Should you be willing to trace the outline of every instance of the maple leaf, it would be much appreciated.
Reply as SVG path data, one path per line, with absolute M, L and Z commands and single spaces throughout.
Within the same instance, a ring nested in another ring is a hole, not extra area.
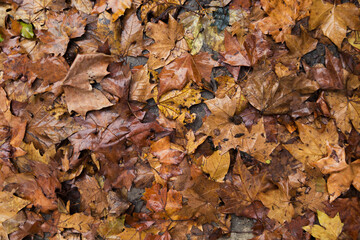
M 85 32 L 85 28 L 86 22 L 85 18 L 80 15 L 75 8 L 67 12 L 59 14 L 51 13 L 47 14 L 47 18 L 46 25 L 49 28 L 40 32 L 37 35 L 41 42 L 38 45 L 38 49 L 35 50 L 45 53 L 53 53 L 56 55 L 64 55 L 66 51 L 70 39 L 82 36 Z
M 340 171 L 344 169 L 348 166 L 346 162 L 345 155 L 345 149 L 337 145 L 333 146 L 329 144 L 327 144 L 327 152 L 328 152 L 327 156 L 315 162 L 311 163 L 312 166 L 314 166 L 318 167 L 323 174 L 328 174 L 333 172 Z
M 323 129 L 317 129 L 313 127 L 297 122 L 296 123 L 299 131 L 299 135 L 301 142 L 297 142 L 293 144 L 287 144 L 283 145 L 296 159 L 305 164 L 312 164 L 319 160 L 327 155 L 327 144 L 338 144 L 338 135 L 336 131 L 336 128 L 333 122 L 329 122 Z
M 269 142 L 267 142 L 264 127 L 263 119 L 260 119 L 257 124 L 252 126 L 252 128 L 250 132 L 246 130 L 243 136 L 239 138 L 239 150 L 246 152 L 257 160 L 264 163 L 269 163 L 269 161 L 270 155 L 273 151 L 278 145 L 277 143 Z
M 184 31 L 181 25 L 170 15 L 168 25 L 161 21 L 157 24 L 153 23 L 148 23 L 146 26 L 146 35 L 155 40 L 155 42 L 146 48 L 150 51 L 150 56 L 148 62 L 148 66 L 152 69 L 156 69 L 165 65 L 169 63 L 186 51 L 186 49 L 181 49 L 182 44 L 181 41 L 183 38 Z
M 95 5 L 91 13 L 101 13 L 105 11 L 105 10 L 109 10 L 111 9 L 113 14 L 112 15 L 112 21 L 115 22 L 120 16 L 124 15 L 126 9 L 130 8 L 132 4 L 132 0 L 100 0 Z
M 90 208 L 92 213 L 92 216 L 96 217 L 97 216 L 103 216 L 105 211 L 107 210 L 108 206 L 107 198 L 105 193 L 100 187 L 97 181 L 94 177 L 86 176 L 85 177 L 85 178 L 78 181 L 77 181 L 75 185 L 76 185 L 81 195 L 81 198 L 80 207 L 82 211 L 86 211 L 86 209 Z
M 301 32 L 300 36 L 292 35 L 285 35 L 285 42 L 290 51 L 290 54 L 296 57 L 301 57 L 307 53 L 312 51 L 316 48 L 318 41 L 310 36 L 303 26 L 301 26 Z
M 271 34 L 276 42 L 283 42 L 285 35 L 289 35 L 293 26 L 295 25 L 295 21 L 305 17 L 309 14 L 308 11 L 310 10 L 311 2 L 310 0 L 304 1 L 286 1 L 266 0 L 262 0 L 261 4 L 264 10 L 269 16 L 252 23 L 256 29 L 256 25 L 264 34 Z
M 269 214 L 268 212 L 268 217 L 276 220 L 281 223 L 284 223 L 285 221 L 290 222 L 295 212 L 292 203 L 290 202 L 290 198 L 291 198 L 287 192 L 283 189 L 277 189 L 275 190 L 270 190 L 264 193 L 260 193 L 258 197 L 264 205 L 265 206 L 270 209 Z
M 330 197 L 330 202 L 332 202 L 333 201 L 343 193 L 350 189 L 351 183 L 356 189 L 360 190 L 360 160 L 356 160 L 349 165 L 345 167 L 342 171 L 332 173 L 329 177 L 327 181 L 328 193 L 329 191 Z
M 359 133 L 360 129 L 360 121 L 359 117 L 360 107 L 360 99 L 356 96 L 348 97 L 342 93 L 338 92 L 329 92 L 325 94 L 325 100 L 329 105 L 331 114 L 335 119 L 337 127 L 345 134 L 350 134 L 352 126 L 352 124 Z
M 97 228 L 97 232 L 104 238 L 109 239 L 115 239 L 119 237 L 119 236 L 122 232 L 124 228 L 124 218 L 118 218 L 110 216 L 100 224 L 98 230 Z
M 89 110 L 98 110 L 113 105 L 100 90 L 91 87 L 90 81 L 99 81 L 109 73 L 105 70 L 113 57 L 102 54 L 89 54 L 87 55 L 78 55 L 70 68 L 70 69 L 63 81 L 64 86 L 65 98 L 69 113 L 73 110 L 84 116 Z M 81 100 L 88 97 L 88 101 L 83 101 Z
M 150 74 L 148 71 L 148 67 L 149 66 L 145 65 L 144 66 L 140 66 L 132 68 L 132 74 L 133 74 L 131 83 L 130 88 L 130 100 L 133 100 L 145 103 L 148 99 L 152 98 L 154 94 L 152 92 L 156 84 L 152 83 L 150 83 Z
M 103 43 L 107 41 L 110 46 L 110 52 L 114 54 L 119 54 L 129 56 L 138 56 L 142 54 L 142 52 L 150 42 L 150 39 L 144 40 L 143 35 L 143 27 L 137 17 L 136 12 L 132 10 L 127 12 L 124 17 L 124 24 L 122 27 L 119 21 L 113 22 L 111 20 L 111 14 L 106 11 L 99 15 L 97 24 L 97 28 L 95 31 L 96 35 L 100 38 Z M 118 27 L 122 29 L 122 31 L 118 31 Z
M 92 11 L 93 5 L 91 1 L 89 0 L 71 0 L 71 2 L 72 6 L 73 6 L 79 11 L 81 11 L 85 13 L 90 15 Z
M 37 106 L 37 109 L 28 109 L 28 113 L 31 117 L 23 116 L 28 119 L 28 123 L 26 133 L 26 139 L 31 139 L 36 142 L 43 146 L 45 149 L 49 147 L 54 143 L 58 143 L 63 140 L 80 130 L 81 126 L 72 119 L 69 116 L 66 112 L 60 112 L 60 117 L 56 118 L 45 103 L 47 101 L 40 101 L 45 96 L 40 96 L 32 99 L 28 102 Z M 64 105 L 64 111 L 67 111 Z
M 240 153 L 237 154 L 236 162 L 231 175 L 232 181 L 227 181 L 221 185 L 219 191 L 219 195 L 226 205 L 221 207 L 221 211 L 225 213 L 234 213 L 240 216 L 243 208 L 249 206 L 254 200 L 258 199 L 258 195 L 264 188 L 266 181 L 266 175 L 260 174 L 256 175 L 252 175 L 246 167 L 243 162 L 241 158 Z
M 236 38 L 231 36 L 226 30 L 225 32 L 225 38 L 224 42 L 225 48 L 225 52 L 223 55 L 225 59 L 224 62 L 233 66 L 250 66 L 255 65 L 258 60 L 271 54 L 270 46 L 268 42 L 264 38 L 263 34 L 259 31 L 247 35 L 242 44 L 240 44 Z
M 41 212 L 46 213 L 52 210 L 57 209 L 57 204 L 55 199 L 51 199 L 46 197 L 38 183 L 36 181 L 33 175 L 29 173 L 19 173 L 9 177 L 5 181 L 5 189 L 14 190 L 17 195 L 25 199 L 30 201 L 35 207 L 39 208 Z
M 93 217 L 85 215 L 84 213 L 76 213 L 72 215 L 62 214 L 60 216 L 59 221 L 57 226 L 60 228 L 72 228 L 80 232 L 85 233 L 90 231 L 91 229 L 92 224 L 94 224 L 96 220 Z
M 179 214 L 181 217 L 182 215 L 188 219 L 192 217 L 198 217 L 197 221 L 199 224 L 208 223 L 213 221 L 216 222 L 219 216 L 215 209 L 218 204 L 219 198 L 217 192 L 219 189 L 219 183 L 209 180 L 203 176 L 199 176 L 191 182 L 192 186 L 185 190 L 180 193 L 188 200 L 186 206 L 185 204 Z
M 308 181 L 305 183 L 308 184 L 304 186 L 297 189 L 298 195 L 296 198 L 297 201 L 294 202 L 295 212 L 301 215 L 308 209 L 312 210 L 313 211 L 320 210 L 324 210 L 325 207 L 325 203 L 328 201 L 329 195 L 327 192 L 325 180 L 321 177 L 317 177 L 319 178 L 312 178 Z
M 360 22 L 359 18 L 360 14 L 360 10 L 352 3 L 346 3 L 339 5 L 331 4 L 327 2 L 323 2 L 322 0 L 314 0 L 310 12 L 309 26 L 309 30 L 313 30 L 319 26 L 325 36 L 327 36 L 334 44 L 340 48 L 344 38 L 346 37 L 347 28 L 355 30 L 359 30 Z
M 212 155 L 207 158 L 203 158 L 202 170 L 210 175 L 210 178 L 218 182 L 222 182 L 224 178 L 228 171 L 228 169 L 230 165 L 230 156 L 229 152 L 226 153 L 222 155 L 220 155 L 219 151 L 215 151 Z
M 240 90 L 237 95 L 231 99 L 226 95 L 222 98 L 216 98 L 205 101 L 205 102 L 212 114 L 206 118 L 201 127 L 198 131 L 212 137 L 215 146 L 220 146 L 221 153 L 226 153 L 229 149 L 234 148 L 239 144 L 238 139 L 247 131 L 244 125 L 234 123 L 233 120 L 237 105 L 237 100 L 240 96 Z
M 48 0 L 24 0 L 26 1 L 22 1 L 19 7 L 14 14 L 16 19 L 20 19 L 26 22 L 30 22 L 34 25 L 36 29 L 40 30 L 47 29 L 46 23 L 47 21 L 47 9 L 52 9 L 50 10 L 56 11 L 63 10 L 68 5 L 64 2 L 59 0 L 54 1 Z
M 156 212 L 159 212 L 164 211 L 168 214 L 171 215 L 176 212 L 180 210 L 182 207 L 182 195 L 178 191 L 171 189 L 168 192 L 166 186 L 165 188 L 158 184 L 154 184 L 151 188 L 147 188 L 145 189 L 145 193 L 143 195 L 143 199 L 147 201 L 147 208 Z
M 184 110 L 182 108 L 188 108 L 195 104 L 199 104 L 202 99 L 200 90 L 191 88 L 189 85 L 180 90 L 175 90 L 168 92 L 164 94 L 157 100 L 155 99 L 158 105 L 159 110 L 163 113 L 165 117 L 172 119 L 177 119 Z
M 30 203 L 30 201 L 14 196 L 13 193 L 5 191 L 1 191 L 0 194 L 0 223 L 2 223 L 7 220 L 10 219 L 16 215 L 18 211 L 19 211 Z
M 326 67 L 325 68 L 322 64 L 318 64 L 309 70 L 309 75 L 313 77 L 319 84 L 322 89 L 343 89 L 346 81 L 346 73 L 342 66 L 341 60 L 340 59 L 335 57 L 328 49 L 326 49 L 325 62 Z
M 210 53 L 204 52 L 193 56 L 188 53 L 185 53 L 171 63 L 165 66 L 162 70 L 159 76 L 159 94 L 160 96 L 164 93 L 170 90 L 176 89 L 181 90 L 191 80 L 195 82 L 198 86 L 202 86 L 202 81 L 203 77 L 206 81 L 210 82 L 210 77 L 212 68 L 218 66 L 218 63 L 212 59 Z
M 338 212 L 341 220 L 344 224 L 343 229 L 343 233 L 348 233 L 348 234 L 351 238 L 355 238 L 358 236 L 360 223 L 359 219 L 356 217 L 358 216 L 360 212 L 360 208 L 358 199 L 354 197 L 350 198 L 340 198 L 331 203 L 327 208 L 325 212 L 329 214 L 329 216 L 335 216 Z
M 314 237 L 318 239 L 331 240 L 336 240 L 342 231 L 343 226 L 344 224 L 342 223 L 338 214 L 333 218 L 331 218 L 323 212 L 318 210 L 317 212 L 320 225 L 307 226 L 303 227 L 304 230 L 308 232 Z
M 184 36 L 191 50 L 191 54 L 197 54 L 201 49 L 204 44 L 206 44 L 216 51 L 224 51 L 224 31 L 218 31 L 216 26 L 214 26 L 214 19 L 210 17 L 211 11 L 209 8 L 209 12 L 203 16 L 196 14 L 192 12 L 185 12 L 179 16 L 180 22 L 184 27 L 185 31 Z

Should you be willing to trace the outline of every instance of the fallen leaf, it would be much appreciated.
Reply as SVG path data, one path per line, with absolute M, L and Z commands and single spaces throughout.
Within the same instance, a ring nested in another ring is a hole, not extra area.
M 350 3 L 346 3 L 338 5 L 328 3 L 321 0 L 314 0 L 310 10 L 309 29 L 311 31 L 318 27 L 322 30 L 323 34 L 333 41 L 334 44 L 340 48 L 344 38 L 346 37 L 346 32 L 348 28 L 355 30 L 359 30 L 360 22 L 358 18 L 360 14 L 359 10 L 354 4 Z
M 313 127 L 297 122 L 296 121 L 299 132 L 301 142 L 297 142 L 293 144 L 289 144 L 283 145 L 296 159 L 305 164 L 312 164 L 327 155 L 327 144 L 338 144 L 338 135 L 335 126 L 333 122 L 329 122 L 323 129 L 317 129 Z
M 91 228 L 93 223 L 94 225 L 95 220 L 93 217 L 85 215 L 86 214 L 80 213 L 76 213 L 72 215 L 62 214 L 61 213 L 58 225 L 59 228 L 72 228 L 82 233 L 90 232 Z
M 333 218 L 331 218 L 325 213 L 318 210 L 317 212 L 320 225 L 307 226 L 303 227 L 304 230 L 308 232 L 314 237 L 318 239 L 331 240 L 336 240 L 342 231 L 342 229 L 344 224 L 342 223 L 338 214 Z
M 203 53 L 193 56 L 185 52 L 183 55 L 172 62 L 163 68 L 159 76 L 160 83 L 159 86 L 159 96 L 168 91 L 176 89 L 181 90 L 190 80 L 195 82 L 198 86 L 202 86 L 202 78 L 209 82 L 212 68 L 218 66 L 217 62 L 210 57 L 212 56 L 208 53 Z
M 222 182 L 224 178 L 228 171 L 228 169 L 230 165 L 230 156 L 229 152 L 226 153 L 222 155 L 220 155 L 219 151 L 215 151 L 212 155 L 207 158 L 204 158 L 203 161 L 202 167 L 203 171 L 209 174 L 211 179 L 216 181 L 217 182 Z
M 205 101 L 205 102 L 212 114 L 206 118 L 201 127 L 198 131 L 212 137 L 215 146 L 220 146 L 221 153 L 226 153 L 229 149 L 234 148 L 239 144 L 239 138 L 247 131 L 244 125 L 234 121 L 234 116 L 236 109 L 237 105 L 237 101 L 236 97 L 230 99 L 227 95 L 223 98 L 216 98 Z
M 352 126 L 352 124 L 359 133 L 360 129 L 360 121 L 359 117 L 360 105 L 360 99 L 356 96 L 352 97 L 348 97 L 342 93 L 338 92 L 330 92 L 325 94 L 325 99 L 329 106 L 331 110 L 331 114 L 335 119 L 337 127 L 345 134 L 350 134 Z
M 263 119 L 260 119 L 257 124 L 252 126 L 251 131 L 245 131 L 244 136 L 239 137 L 239 150 L 247 153 L 254 158 L 259 161 L 263 163 L 271 163 L 270 155 L 273 151 L 278 145 L 277 143 L 267 142 L 266 137 L 266 132 L 265 134 Z
M 332 202 L 342 194 L 348 191 L 352 183 L 356 189 L 360 189 L 360 160 L 356 160 L 350 164 L 344 169 L 341 171 L 332 173 L 329 177 L 327 181 L 328 193 L 329 191 L 330 197 L 330 202 Z
M 14 196 L 13 193 L 5 191 L 1 191 L 3 192 L 0 192 L 0 223 L 2 223 L 7 220 L 10 219 L 16 215 L 18 211 L 19 211 L 30 203 L 30 201 Z

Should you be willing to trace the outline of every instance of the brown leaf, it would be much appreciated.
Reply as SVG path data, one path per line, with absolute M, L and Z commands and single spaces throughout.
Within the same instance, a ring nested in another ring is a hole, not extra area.
M 92 215 L 93 216 L 95 217 L 100 216 L 104 216 L 108 206 L 107 198 L 105 192 L 100 187 L 97 181 L 94 177 L 84 176 L 86 177 L 76 182 L 76 184 L 75 184 L 79 190 L 81 197 L 80 207 L 81 211 L 85 211 L 89 208 L 91 209 Z
M 190 80 L 194 81 L 197 85 L 202 86 L 202 78 L 209 82 L 212 68 L 218 66 L 218 63 L 212 59 L 209 53 L 204 52 L 193 56 L 188 53 L 185 53 L 180 57 L 175 60 L 171 63 L 163 68 L 159 76 L 160 81 L 159 88 L 159 95 L 161 95 L 167 91 L 177 89 L 181 90 Z
M 349 165 L 343 170 L 339 172 L 332 173 L 328 179 L 327 183 L 328 191 L 330 195 L 330 202 L 334 201 L 334 200 L 342 194 L 349 190 L 349 189 L 352 183 L 354 187 L 359 190 L 360 188 L 360 160 L 356 160 Z
M 252 175 L 246 167 L 243 162 L 240 156 L 238 152 L 236 162 L 231 176 L 233 181 L 226 181 L 223 185 L 222 183 L 219 191 L 219 195 L 226 205 L 220 208 L 223 213 L 234 213 L 238 215 L 241 215 L 244 208 L 250 205 L 254 200 L 258 199 L 258 195 L 266 186 L 266 176 L 262 174 L 256 175 Z
M 146 26 L 146 33 L 150 38 L 154 39 L 155 43 L 147 47 L 147 48 L 154 57 L 159 59 L 166 60 L 170 56 L 170 52 L 175 48 L 176 41 L 178 41 L 183 37 L 184 31 L 181 25 L 170 15 L 168 25 L 161 21 L 157 24 L 153 23 L 148 23 Z
M 30 203 L 30 201 L 14 196 L 13 193 L 5 191 L 1 191 L 3 192 L 0 192 L 0 223 L 2 223 L 7 220 L 10 219 L 16 215 L 18 211 L 19 211 Z
M 68 86 L 65 86 L 64 89 L 65 94 L 65 98 L 68 108 L 68 112 L 74 111 L 78 113 L 84 117 L 88 111 L 97 110 L 108 107 L 113 105 L 103 94 L 102 92 L 97 89 L 93 89 L 89 91 L 81 89 Z M 85 102 L 84 99 L 88 99 Z
M 85 55 L 78 54 L 75 59 L 70 68 L 63 82 L 64 85 L 84 90 L 91 90 L 92 88 L 89 81 L 94 81 L 99 82 L 108 74 L 107 69 L 108 65 L 113 61 L 113 57 L 103 54 L 97 53 L 95 54 L 83 54 Z
M 48 213 L 49 211 L 57 209 L 57 204 L 55 199 L 50 199 L 45 196 L 35 179 L 31 174 L 24 173 L 20 173 L 6 179 L 5 184 L 5 189 L 11 190 L 15 190 L 15 193 L 27 200 L 31 201 L 31 203 L 43 213 Z
M 209 136 L 213 137 L 213 141 L 215 146 L 220 146 L 221 153 L 225 153 L 230 149 L 236 147 L 239 143 L 238 139 L 247 131 L 243 124 L 239 124 L 235 121 L 234 116 L 236 109 L 238 103 L 237 98 L 239 98 L 240 92 L 238 89 L 236 97 L 230 99 L 227 95 L 223 98 L 216 98 L 205 101 L 205 102 L 212 114 L 206 118 L 201 127 L 199 131 Z
M 317 129 L 313 127 L 297 122 L 296 121 L 298 128 L 301 142 L 297 142 L 293 144 L 289 144 L 283 145 L 296 159 L 305 164 L 311 164 L 319 160 L 328 154 L 326 144 L 338 144 L 338 135 L 334 123 L 330 122 L 325 126 L 321 129 Z
M 268 163 L 272 160 L 270 160 L 270 155 L 273 151 L 278 145 L 277 143 L 269 142 L 267 142 L 266 138 L 266 134 L 264 128 L 264 124 L 263 119 L 260 119 L 257 124 L 252 126 L 252 128 L 250 132 L 246 131 L 244 135 L 245 136 L 240 137 L 239 140 L 239 150 L 240 150 L 247 153 L 253 157 L 257 160 L 264 163 Z
M 346 36 L 347 27 L 354 30 L 359 30 L 360 22 L 359 18 L 360 12 L 358 8 L 354 4 L 350 3 L 346 3 L 339 5 L 332 4 L 321 0 L 315 0 L 311 7 L 311 10 L 309 22 L 309 29 L 312 30 L 320 26 L 320 28 L 325 36 L 329 37 L 334 43 L 334 44 L 340 48 L 343 40 Z
M 325 97 L 326 101 L 329 105 L 331 114 L 335 119 L 337 127 L 345 134 L 350 134 L 353 125 L 355 129 L 359 132 L 360 130 L 360 121 L 359 117 L 360 105 L 360 101 L 357 96 L 351 97 L 346 97 L 343 93 L 337 92 L 329 92 L 325 93 Z

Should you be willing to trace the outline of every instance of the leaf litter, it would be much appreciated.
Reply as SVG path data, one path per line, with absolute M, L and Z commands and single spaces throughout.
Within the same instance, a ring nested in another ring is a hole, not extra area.
M 14 1 L 4 0 L 0 7 L 0 239 L 40 238 L 45 239 L 143 239 L 147 240 L 192 239 L 216 239 L 229 236 L 236 232 L 232 226 L 232 218 L 243 217 L 254 219 L 253 239 L 358 239 L 360 228 L 360 149 L 360 6 L 358 1 L 288 0 L 212 0 L 206 1 L 178 0 L 130 0 Z

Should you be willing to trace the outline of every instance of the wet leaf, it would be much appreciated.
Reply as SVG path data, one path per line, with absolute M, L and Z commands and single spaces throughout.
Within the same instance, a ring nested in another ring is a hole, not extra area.
M 323 212 L 317 210 L 318 218 L 320 225 L 307 226 L 303 227 L 304 230 L 308 232 L 314 237 L 318 239 L 330 240 L 334 240 L 337 239 L 341 232 L 344 224 L 342 223 L 338 214 L 333 218 L 331 218 Z

